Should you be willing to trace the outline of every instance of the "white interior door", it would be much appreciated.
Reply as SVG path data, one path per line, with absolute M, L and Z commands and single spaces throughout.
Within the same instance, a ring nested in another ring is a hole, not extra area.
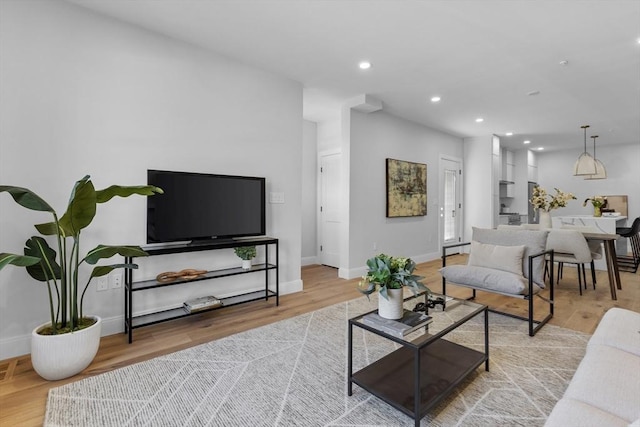
M 462 218 L 461 189 L 461 162 L 456 160 L 448 159 L 441 159 L 442 183 L 442 198 L 443 202 L 441 206 L 442 238 L 442 244 L 445 245 L 456 243 L 461 241 L 461 222 Z
M 321 196 L 320 205 L 320 239 L 319 257 L 321 264 L 334 267 L 339 269 L 340 255 L 340 247 L 339 236 L 341 216 L 341 209 L 340 205 L 341 195 L 341 153 L 333 154 L 321 155 L 320 162 L 320 183 L 321 187 L 320 192 Z

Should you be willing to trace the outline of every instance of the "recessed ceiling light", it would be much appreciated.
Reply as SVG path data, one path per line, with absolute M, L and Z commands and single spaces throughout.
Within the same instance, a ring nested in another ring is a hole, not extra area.
M 513 134 L 513 132 L 508 132 L 504 135 L 508 136 L 512 136 Z
M 369 69 L 372 67 L 371 63 L 367 61 L 363 61 L 359 63 L 359 68 L 364 70 Z
M 431 102 L 435 103 L 440 101 L 441 99 L 442 98 L 438 96 L 434 96 L 430 99 L 431 101 Z
M 530 140 L 527 140 L 523 141 L 523 144 L 530 144 L 531 141 Z
M 566 66 L 568 65 L 568 61 L 567 60 L 563 60 L 559 62 L 559 65 Z
M 480 123 L 484 121 L 484 119 L 482 118 L 477 118 L 474 120 L 478 123 Z
M 536 90 L 532 91 L 531 91 L 526 94 L 529 96 L 535 96 L 540 94 L 540 91 Z
M 537 151 L 543 151 L 544 149 L 544 147 L 539 147 L 538 146 Z

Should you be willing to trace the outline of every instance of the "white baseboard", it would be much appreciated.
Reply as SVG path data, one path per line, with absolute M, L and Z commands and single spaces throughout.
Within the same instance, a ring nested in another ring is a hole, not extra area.
M 28 334 L 0 340 L 0 360 L 3 360 L 28 354 L 30 353 L 31 334 Z M 102 317 L 102 327 L 101 336 L 105 336 L 124 333 L 124 315 L 107 318 Z M 279 284 L 280 296 L 292 293 L 303 291 L 303 283 L 301 279 Z M 152 311 L 156 311 L 162 308 L 157 308 Z M 138 315 L 143 313 L 135 313 Z
M 314 256 L 310 257 L 303 257 L 301 260 L 301 266 L 313 265 L 318 264 L 318 260 L 317 256 Z

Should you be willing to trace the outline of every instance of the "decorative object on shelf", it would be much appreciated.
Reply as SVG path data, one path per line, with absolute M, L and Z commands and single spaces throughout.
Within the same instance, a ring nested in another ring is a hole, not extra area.
M 414 261 L 409 258 L 398 257 L 394 257 L 383 254 L 380 254 L 367 260 L 368 272 L 362 278 L 358 285 L 358 290 L 368 296 L 379 288 L 379 316 L 389 319 L 398 319 L 402 317 L 403 313 L 403 287 L 405 286 L 410 288 L 415 296 L 421 291 L 426 291 L 430 294 L 430 290 L 420 281 L 424 278 L 413 274 L 416 265 Z
M 596 164 L 593 157 L 587 152 L 586 143 L 586 129 L 590 127 L 589 125 L 584 125 L 580 127 L 584 130 L 584 150 L 577 160 L 574 165 L 574 171 L 573 175 L 578 176 L 593 175 L 597 173 Z
M 387 210 L 386 217 L 395 217 L 425 216 L 427 213 L 427 165 L 423 164 L 386 158 Z
M 192 313 L 206 310 L 222 306 L 223 305 L 222 301 L 221 301 L 214 296 L 205 296 L 183 302 L 183 307 L 187 312 Z
M 389 334 L 401 338 L 427 325 L 433 321 L 432 317 L 426 314 L 408 310 L 405 309 L 398 320 L 392 320 L 383 317 L 375 313 L 369 313 L 362 318 L 363 323 Z
M 257 254 L 255 246 L 245 246 L 239 247 L 234 248 L 235 254 L 242 259 L 242 269 L 247 270 L 251 269 L 252 264 L 251 261 Z
M 607 206 L 607 196 L 593 196 L 584 200 L 583 207 L 586 207 L 587 202 L 591 201 L 591 203 L 594 209 L 593 217 L 601 217 L 602 213 L 601 209 Z
M 163 272 L 156 276 L 156 280 L 160 283 L 167 283 L 172 282 L 178 279 L 185 280 L 192 280 L 206 273 L 206 270 L 189 269 L 185 269 L 178 272 Z
M 566 193 L 557 188 L 553 189 L 557 192 L 553 195 L 547 193 L 546 190 L 541 187 L 536 185 L 533 190 L 532 197 L 529 201 L 536 210 L 539 223 L 542 228 L 551 228 L 552 226 L 550 211 L 562 207 L 566 207 L 568 201 L 577 198 L 571 193 Z
M 154 186 L 113 186 L 97 191 L 88 175 L 75 183 L 65 213 L 60 218 L 50 205 L 31 190 L 14 186 L 0 186 L 0 192 L 8 192 L 18 204 L 28 209 L 51 213 L 54 221 L 34 226 L 43 236 L 55 236 L 57 251 L 49 246 L 43 237 L 33 236 L 25 242 L 24 255 L 5 253 L 0 254 L 0 269 L 9 264 L 26 267 L 28 274 L 37 281 L 46 282 L 49 299 L 50 323 L 36 330 L 33 335 L 49 335 L 50 341 L 58 339 L 65 340 L 66 344 L 41 346 L 32 342 L 31 356 L 34 369 L 44 378 L 49 380 L 66 378 L 85 369 L 96 354 L 100 337 L 100 324 L 97 317 L 85 317 L 83 311 L 84 296 L 93 278 L 104 276 L 119 268 L 132 269 L 137 268 L 136 264 L 115 264 L 94 266 L 87 279 L 80 271 L 81 264 L 95 265 L 99 260 L 109 258 L 115 255 L 128 256 L 145 256 L 146 252 L 137 246 L 112 246 L 98 245 L 81 258 L 80 252 L 80 232 L 90 225 L 97 211 L 97 204 L 107 202 L 114 197 L 127 197 L 133 195 L 150 196 L 164 191 Z M 68 351 L 75 346 L 68 342 L 75 338 L 84 340 L 79 346 L 93 348 L 90 357 L 78 351 Z M 57 363 L 63 359 L 67 368 L 54 377 L 44 372 L 50 371 L 48 363 Z M 89 334 L 95 338 L 95 342 L 90 343 L 77 332 L 97 323 L 97 332 Z M 58 348 L 65 353 L 61 355 L 40 355 L 39 351 L 54 352 L 54 348 Z M 81 278 L 88 280 L 82 289 Z M 72 238 L 72 245 L 67 245 L 67 238 Z
M 596 168 L 596 174 L 592 175 L 585 176 L 585 180 L 602 179 L 606 179 L 607 177 L 606 170 L 604 166 L 600 160 L 596 156 L 596 138 L 598 138 L 598 135 L 594 135 L 590 137 L 594 140 L 593 141 L 594 152 L 593 156 Z

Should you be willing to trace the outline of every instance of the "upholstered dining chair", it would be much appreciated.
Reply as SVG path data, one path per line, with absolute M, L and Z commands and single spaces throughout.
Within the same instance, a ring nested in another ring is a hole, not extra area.
M 582 295 L 583 282 L 587 283 L 584 264 L 591 263 L 593 259 L 591 251 L 587 242 L 581 231 L 564 229 L 551 229 L 548 236 L 546 250 L 554 249 L 554 262 L 559 262 L 559 267 L 565 263 L 576 264 L 580 295 Z M 557 283 L 560 279 L 560 272 L 558 272 Z
M 595 289 L 596 282 L 596 278 L 594 260 L 598 259 L 602 259 L 603 255 L 603 244 L 599 241 L 589 241 L 588 239 L 587 243 L 591 252 L 592 258 L 590 265 L 593 287 Z M 561 229 L 567 229 L 576 230 L 581 232 L 596 233 L 601 233 L 601 231 L 594 227 L 588 226 L 562 225 Z M 584 284 L 586 290 L 586 281 Z

